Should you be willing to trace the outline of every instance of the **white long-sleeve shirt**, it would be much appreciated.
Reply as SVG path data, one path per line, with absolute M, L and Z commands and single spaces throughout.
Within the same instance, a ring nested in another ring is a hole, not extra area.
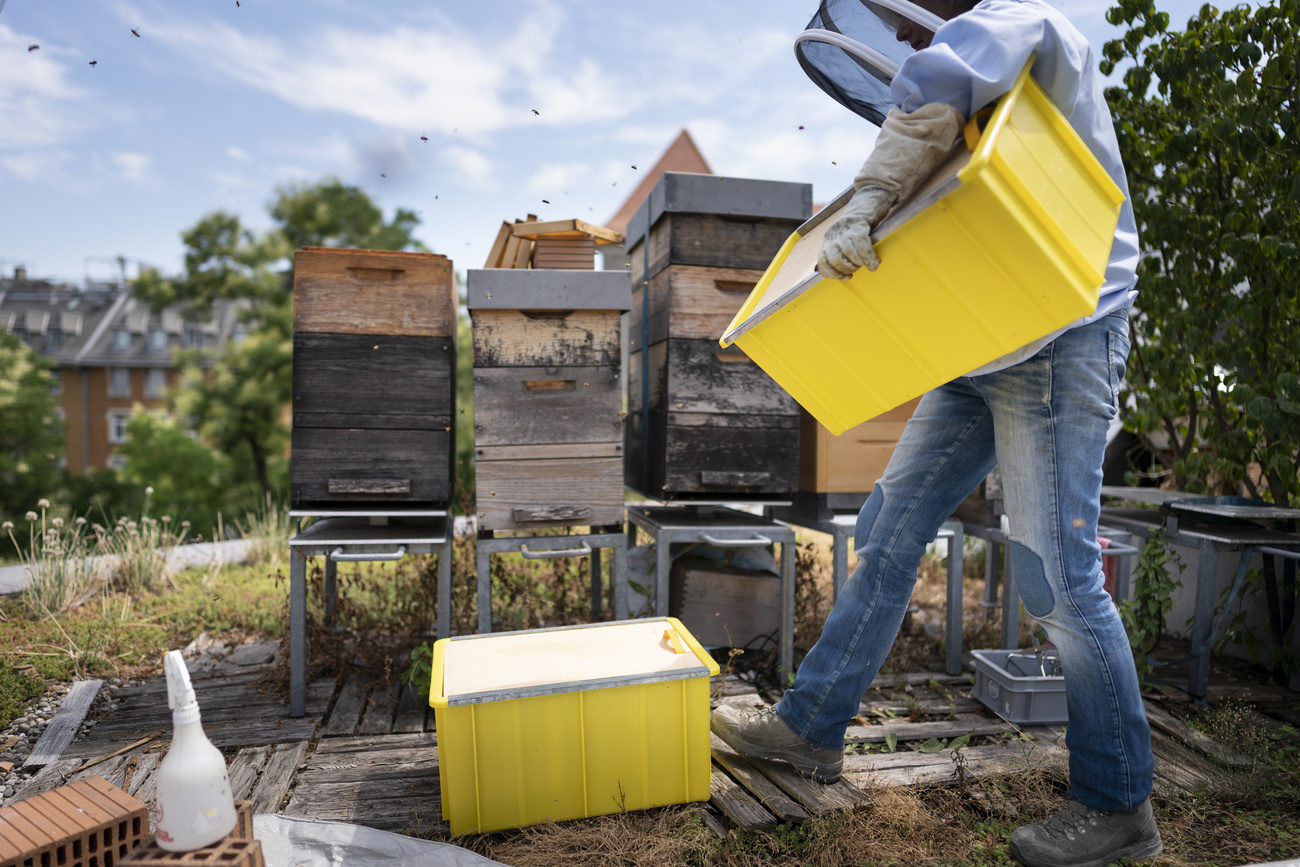
M 1098 65 L 1086 39 L 1063 14 L 1041 0 L 983 0 L 971 10 L 944 23 L 936 32 L 930 45 L 905 59 L 892 83 L 891 96 L 900 110 L 909 113 L 928 103 L 941 102 L 954 106 L 966 117 L 1008 92 L 1031 56 L 1035 58 L 1031 74 L 1125 195 L 1095 313 L 973 371 L 971 375 L 992 373 L 1030 357 L 1063 332 L 1097 320 L 1114 311 L 1129 308 L 1136 296 L 1136 268 L 1140 255 L 1137 229 L 1110 111 L 1105 100 Z

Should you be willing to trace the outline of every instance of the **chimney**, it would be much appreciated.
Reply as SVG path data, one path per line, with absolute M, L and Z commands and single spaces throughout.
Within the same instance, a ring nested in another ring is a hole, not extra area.
M 27 279 L 26 267 L 16 266 L 14 270 L 14 281 L 26 281 Z

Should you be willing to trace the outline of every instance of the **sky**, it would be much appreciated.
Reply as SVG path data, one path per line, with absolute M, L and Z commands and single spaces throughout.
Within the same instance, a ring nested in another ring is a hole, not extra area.
M 416 211 L 422 222 L 414 234 L 432 250 L 450 257 L 458 271 L 481 267 L 501 221 L 525 218 L 608 220 L 683 127 L 689 130 L 715 174 L 812 183 L 815 202 L 825 202 L 849 184 L 874 140 L 875 128 L 832 101 L 804 76 L 793 56 L 792 42 L 815 11 L 815 0 L 656 0 L 634 4 L 619 0 L 363 0 L 0 0 L 0 274 L 24 265 L 31 276 L 75 282 L 118 277 L 120 256 L 132 278 L 142 263 L 172 275 L 182 269 L 182 232 L 213 210 L 232 212 L 254 231 L 272 226 L 266 209 L 279 188 L 335 177 L 364 189 L 390 218 L 398 206 Z M 1080 28 L 1097 52 L 1121 32 L 1104 21 L 1108 0 L 1049 0 Z M 1199 7 L 1193 0 L 1158 0 L 1177 28 Z

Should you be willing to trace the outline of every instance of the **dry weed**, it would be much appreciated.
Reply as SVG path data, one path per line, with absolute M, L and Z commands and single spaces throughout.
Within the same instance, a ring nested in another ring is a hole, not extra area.
M 550 823 L 523 829 L 487 846 L 488 857 L 516 867 L 549 867 L 559 864 L 599 867 L 661 867 L 714 863 L 710 853 L 722 846 L 720 840 L 694 815 L 697 808 L 679 807 L 626 813 L 560 824 Z

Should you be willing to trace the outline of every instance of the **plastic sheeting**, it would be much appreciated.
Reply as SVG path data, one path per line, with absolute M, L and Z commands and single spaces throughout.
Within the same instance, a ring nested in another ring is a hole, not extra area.
M 393 867 L 404 864 L 410 867 L 478 867 L 501 864 L 455 845 L 423 840 L 362 826 L 335 822 L 324 822 L 267 814 L 254 816 L 254 835 L 261 843 L 266 867 Z
M 893 104 L 889 93 L 890 83 L 899 65 L 915 51 L 908 43 L 897 41 L 896 32 L 904 17 L 930 27 L 937 27 L 941 19 L 905 0 L 821 0 L 817 11 L 794 45 L 797 59 L 807 75 L 823 90 L 851 111 L 879 126 Z

